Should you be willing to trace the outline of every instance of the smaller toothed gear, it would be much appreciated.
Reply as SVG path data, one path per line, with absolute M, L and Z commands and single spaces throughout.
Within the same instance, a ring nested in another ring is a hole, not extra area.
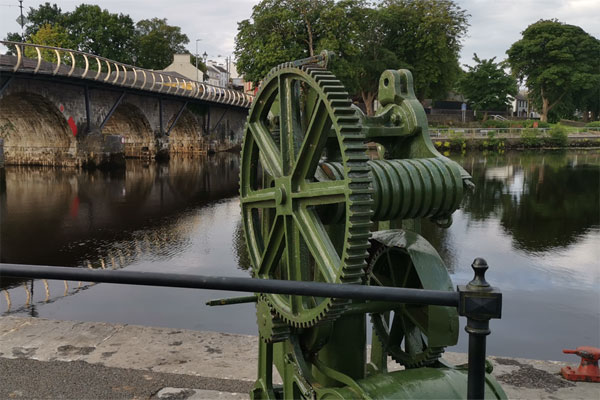
M 376 334 L 387 353 L 397 362 L 407 368 L 415 368 L 431 365 L 439 359 L 444 351 L 445 346 L 431 345 L 428 336 L 430 332 L 424 325 L 421 317 L 431 311 L 428 307 L 419 307 L 402 305 L 396 309 L 387 313 L 371 313 L 371 320 Z M 367 275 L 368 285 L 375 286 L 407 287 L 419 289 L 423 289 L 413 262 L 405 248 L 391 247 L 372 239 L 372 246 L 368 262 Z
M 264 342 L 269 343 L 279 342 L 287 339 L 290 333 L 290 328 L 284 321 L 277 317 L 266 302 L 260 300 L 256 303 L 257 315 L 257 320 L 259 331 L 259 336 Z

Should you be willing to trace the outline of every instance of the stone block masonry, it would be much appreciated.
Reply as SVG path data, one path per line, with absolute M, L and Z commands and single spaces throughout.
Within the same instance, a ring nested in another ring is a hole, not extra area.
M 206 103 L 186 103 L 181 99 L 137 92 L 124 92 L 123 88 L 84 87 L 76 82 L 28 79 L 25 75 L 13 78 L 0 94 L 0 139 L 4 140 L 4 164 L 9 165 L 37 165 L 68 166 L 97 165 L 104 159 L 119 159 L 125 157 L 153 159 L 157 154 L 166 155 L 170 153 L 205 153 L 211 144 L 217 150 L 227 150 L 240 145 L 247 113 L 246 109 Z M 124 146 L 118 149 L 108 144 L 106 136 L 122 137 Z M 104 148 L 98 148 L 98 144 L 107 144 Z M 116 149 L 122 153 L 115 154 Z
M 4 141 L 1 137 L 0 139 L 0 168 L 3 168 L 4 166 Z

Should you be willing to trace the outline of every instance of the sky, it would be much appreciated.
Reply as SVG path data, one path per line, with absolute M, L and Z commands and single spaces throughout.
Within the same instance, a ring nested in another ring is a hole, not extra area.
M 474 52 L 481 58 L 487 59 L 493 57 L 498 61 L 506 57 L 505 53 L 512 43 L 520 39 L 522 31 L 529 25 L 540 19 L 549 19 L 554 18 L 566 23 L 579 26 L 596 38 L 600 38 L 600 0 L 460 0 L 455 2 L 470 14 L 470 25 L 467 35 L 462 41 L 463 47 L 460 56 L 461 64 L 473 64 L 472 58 Z M 199 54 L 206 52 L 210 59 L 223 61 L 226 56 L 232 56 L 238 21 L 250 18 L 253 6 L 259 2 L 255 0 L 173 0 L 169 2 L 158 0 L 135 1 L 131 0 L 104 0 L 100 2 L 87 2 L 98 4 L 112 12 L 118 12 L 130 15 L 134 21 L 156 17 L 167 18 L 169 24 L 179 26 L 191 41 L 187 47 L 190 53 L 196 53 L 196 44 Z M 4 38 L 8 32 L 20 32 L 20 27 L 16 21 L 19 11 L 17 0 L 0 0 L 0 37 Z M 49 2 L 58 4 L 64 11 L 70 11 L 86 0 L 56 0 Z M 26 11 L 31 7 L 37 8 L 43 2 L 23 0 Z

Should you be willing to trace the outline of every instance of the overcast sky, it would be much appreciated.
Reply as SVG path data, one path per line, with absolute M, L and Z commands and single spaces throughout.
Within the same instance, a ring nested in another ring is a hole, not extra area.
M 456 2 L 470 14 L 470 26 L 461 51 L 461 64 L 472 64 L 473 53 L 477 53 L 481 59 L 495 57 L 499 60 L 506 58 L 505 52 L 511 44 L 520 38 L 520 33 L 530 24 L 540 19 L 555 18 L 563 22 L 582 27 L 586 32 L 600 39 L 600 0 L 460 0 Z M 200 54 L 206 51 L 210 58 L 216 59 L 220 55 L 224 57 L 232 54 L 234 47 L 234 40 L 237 30 L 237 22 L 250 17 L 255 0 L 174 0 L 170 1 L 152 0 L 137 1 L 129 0 L 104 0 L 96 3 L 112 12 L 118 12 L 130 15 L 134 21 L 156 17 L 168 19 L 169 24 L 179 26 L 190 39 L 188 47 L 191 53 L 196 53 L 196 39 L 201 39 L 198 43 L 198 50 Z M 8 32 L 17 32 L 21 29 L 16 20 L 19 14 L 18 0 L 0 0 L 0 37 L 4 38 Z M 50 3 L 56 3 L 65 11 L 71 11 L 84 0 L 57 0 Z M 24 0 L 25 9 L 36 8 L 43 2 Z

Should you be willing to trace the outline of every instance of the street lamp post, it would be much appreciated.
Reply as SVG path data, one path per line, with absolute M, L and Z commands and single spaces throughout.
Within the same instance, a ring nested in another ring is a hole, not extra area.
M 198 50 L 198 42 L 202 40 L 200 39 L 196 39 L 196 49 L 195 58 L 196 76 L 196 82 L 200 81 L 199 80 L 198 59 L 199 55 Z

